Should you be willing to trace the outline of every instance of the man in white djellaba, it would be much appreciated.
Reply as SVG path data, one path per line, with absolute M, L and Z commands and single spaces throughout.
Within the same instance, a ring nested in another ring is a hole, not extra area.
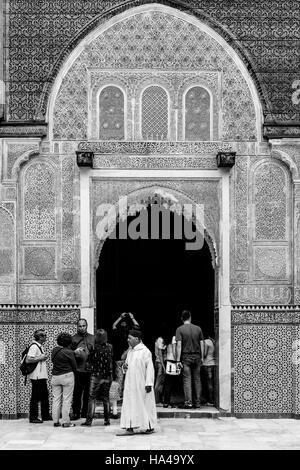
M 123 366 L 123 371 L 126 375 L 125 380 L 123 399 L 121 414 L 120 427 L 126 431 L 120 431 L 119 435 L 131 435 L 137 433 L 152 433 L 157 423 L 157 418 L 154 391 L 154 370 L 151 351 L 141 341 L 142 334 L 139 329 L 135 328 L 129 331 L 128 342 L 130 347 L 128 351 L 126 360 Z

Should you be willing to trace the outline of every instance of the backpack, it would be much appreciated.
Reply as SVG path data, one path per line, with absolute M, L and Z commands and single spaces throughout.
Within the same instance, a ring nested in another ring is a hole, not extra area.
M 27 346 L 21 354 L 21 358 L 20 369 L 22 375 L 25 376 L 25 380 L 24 384 L 26 385 L 27 379 L 27 375 L 31 374 L 35 369 L 37 366 L 38 362 L 34 363 L 27 363 L 26 361 L 27 355 L 31 346 L 35 344 L 37 345 L 37 346 L 40 350 L 42 352 L 41 348 L 35 343 L 33 343 L 29 346 Z

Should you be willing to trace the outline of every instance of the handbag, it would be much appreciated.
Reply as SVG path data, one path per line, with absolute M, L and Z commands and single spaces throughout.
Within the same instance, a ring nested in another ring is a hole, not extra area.
M 171 375 L 176 376 L 180 374 L 181 373 L 181 369 L 178 362 L 171 360 L 167 360 L 166 363 L 165 371 L 167 375 Z

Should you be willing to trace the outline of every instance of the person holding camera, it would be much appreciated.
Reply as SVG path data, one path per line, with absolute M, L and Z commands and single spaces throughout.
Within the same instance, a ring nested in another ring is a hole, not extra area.
M 124 381 L 124 375 L 122 369 L 122 367 L 126 358 L 128 349 L 129 347 L 128 342 L 128 338 L 129 330 L 134 327 L 139 328 L 139 324 L 131 312 L 123 312 L 112 325 L 112 333 L 113 357 L 115 370 L 114 373 L 116 380 L 119 384 L 120 397 L 122 397 Z

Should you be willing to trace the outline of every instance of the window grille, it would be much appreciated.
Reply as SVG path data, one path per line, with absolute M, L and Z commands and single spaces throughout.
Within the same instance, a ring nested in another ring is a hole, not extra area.
M 162 88 L 158 86 L 150 86 L 143 92 L 142 99 L 142 138 L 146 140 L 163 141 L 168 139 L 168 129 L 169 125 L 168 118 L 168 97 L 166 91 Z
M 205 141 L 210 140 L 210 96 L 207 90 L 201 87 L 193 87 L 186 93 L 185 100 L 185 140 L 190 141 Z
M 99 138 L 102 140 L 124 140 L 125 136 L 124 131 L 124 94 L 117 86 L 108 86 L 102 90 L 100 94 L 100 101 L 99 106 L 100 110 L 99 131 Z

